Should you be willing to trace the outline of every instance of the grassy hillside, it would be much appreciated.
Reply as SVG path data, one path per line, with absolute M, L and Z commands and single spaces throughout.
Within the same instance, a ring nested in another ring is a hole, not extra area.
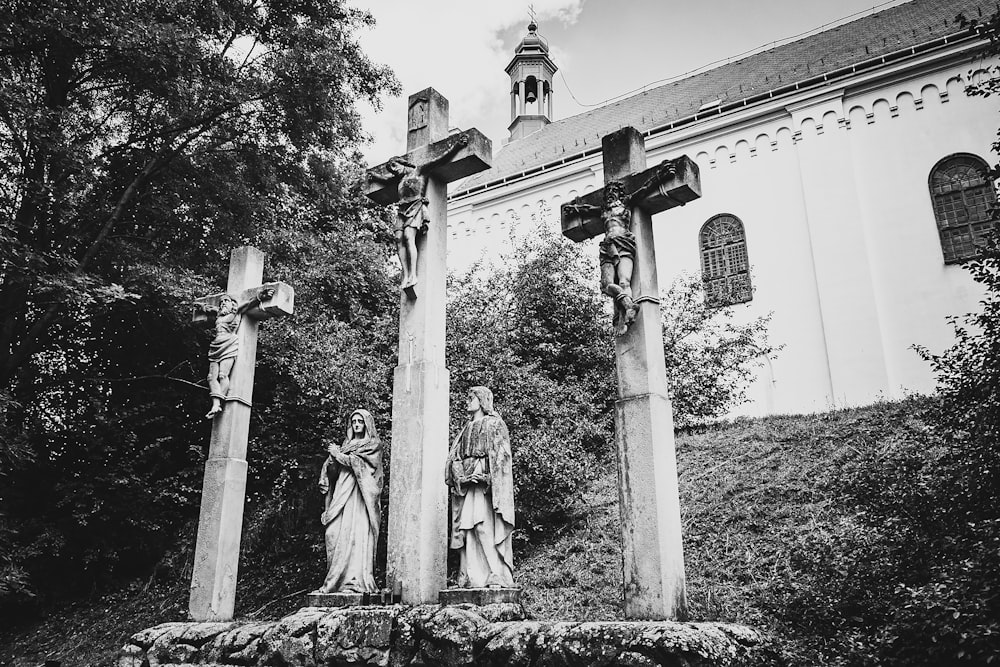
M 690 611 L 693 619 L 741 622 L 779 635 L 787 658 L 794 664 L 849 664 L 867 638 L 879 633 L 868 610 L 850 611 L 858 595 L 835 596 L 824 576 L 862 584 L 865 572 L 853 569 L 848 558 L 839 573 L 840 554 L 865 543 L 866 528 L 858 519 L 858 507 L 838 492 L 840 478 L 859 460 L 872 461 L 917 438 L 925 430 L 920 415 L 930 402 L 914 400 L 810 416 L 742 420 L 678 437 L 677 443 Z M 582 495 L 578 513 L 542 541 L 517 555 L 516 572 L 530 613 L 538 619 L 620 619 L 621 564 L 615 468 L 611 458 Z M 130 633 L 158 622 L 183 619 L 187 589 L 183 580 L 175 585 L 144 588 L 139 583 L 114 595 L 59 611 L 43 623 L 0 640 L 0 664 L 35 665 L 43 658 L 62 659 L 64 665 L 105 664 Z M 301 595 L 286 596 L 322 579 L 322 555 L 317 545 L 303 539 L 300 553 L 267 570 L 243 565 L 239 613 L 257 618 L 277 617 L 300 606 Z
M 738 421 L 677 438 L 677 444 L 689 608 L 693 620 L 716 620 L 737 622 L 768 630 L 781 637 L 788 660 L 802 665 L 828 664 L 848 648 L 862 630 L 845 626 L 841 636 L 817 636 L 798 626 L 792 611 L 781 607 L 814 574 L 808 563 L 801 562 L 801 554 L 818 548 L 836 552 L 839 528 L 851 525 L 856 510 L 833 492 L 844 465 L 856 459 L 862 451 L 872 452 L 910 439 L 924 429 L 919 414 L 928 401 L 914 400 L 809 416 L 792 416 Z M 519 562 L 519 574 L 532 614 L 543 619 L 620 619 L 622 578 L 616 474 L 612 463 L 586 492 L 577 517 Z

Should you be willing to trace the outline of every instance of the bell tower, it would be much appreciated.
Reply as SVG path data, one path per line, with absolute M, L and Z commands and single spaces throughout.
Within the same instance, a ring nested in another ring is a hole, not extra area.
M 516 48 L 514 57 L 505 70 L 509 74 L 511 82 L 511 122 L 509 126 L 510 136 L 509 141 L 514 141 L 530 134 L 550 123 L 553 115 L 553 93 L 552 80 L 557 68 L 549 56 L 549 50 L 547 42 L 537 34 L 537 25 L 533 19 L 528 26 L 528 32 Z

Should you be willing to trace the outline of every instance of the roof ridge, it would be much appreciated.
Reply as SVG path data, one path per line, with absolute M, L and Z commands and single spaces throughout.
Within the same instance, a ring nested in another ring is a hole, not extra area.
M 953 19 L 957 13 L 995 5 L 995 0 L 911 0 L 762 51 L 734 61 L 647 89 L 607 104 L 552 122 L 527 136 L 504 145 L 494 157 L 494 166 L 461 182 L 456 190 L 454 197 L 522 172 L 539 170 L 545 165 L 559 161 L 559 154 L 567 161 L 590 151 L 578 142 L 593 137 L 595 146 L 600 149 L 600 136 L 625 125 L 631 125 L 644 132 L 666 126 L 697 113 L 706 101 L 720 100 L 720 109 L 729 101 L 747 99 L 853 65 L 963 32 Z M 732 97 L 732 91 L 739 87 L 738 97 Z

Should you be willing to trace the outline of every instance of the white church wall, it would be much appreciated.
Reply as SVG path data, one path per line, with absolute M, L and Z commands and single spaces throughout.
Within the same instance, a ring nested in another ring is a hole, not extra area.
M 917 357 L 911 346 L 917 343 L 939 352 L 952 342 L 952 333 L 945 316 L 972 311 L 982 293 L 959 265 L 945 265 L 927 184 L 932 168 L 941 159 L 958 152 L 970 152 L 988 159 L 986 151 L 996 130 L 982 100 L 959 95 L 940 96 L 940 92 L 948 87 L 917 80 L 909 82 L 909 90 L 886 90 L 860 101 L 872 117 L 863 123 L 851 123 L 851 137 L 856 153 L 855 169 L 864 206 L 866 227 L 872 240 L 875 284 L 884 313 L 885 344 L 892 395 L 933 391 L 934 382 L 928 365 Z
M 677 147 L 668 147 L 651 155 L 651 162 L 685 153 L 697 159 L 701 173 L 703 198 L 656 216 L 658 269 L 664 288 L 680 273 L 700 275 L 699 233 L 703 224 L 718 213 L 730 213 L 744 222 L 754 295 L 750 302 L 733 307 L 737 321 L 745 322 L 770 313 L 769 340 L 785 347 L 773 362 L 762 360 L 749 394 L 750 402 L 733 410 L 733 414 L 759 415 L 777 412 L 808 412 L 826 409 L 832 400 L 823 328 L 798 163 L 787 120 L 775 121 L 755 126 L 748 134 L 734 133 L 732 137 L 715 135 Z M 735 150 L 723 149 L 722 140 L 731 143 Z M 745 144 L 742 156 L 736 147 Z M 751 142 L 734 136 L 750 136 Z

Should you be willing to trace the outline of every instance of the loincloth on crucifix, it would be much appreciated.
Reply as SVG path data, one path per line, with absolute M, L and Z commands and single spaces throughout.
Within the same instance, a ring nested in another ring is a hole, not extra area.
M 410 201 L 401 201 L 397 206 L 397 217 L 393 232 L 401 232 L 407 228 L 413 228 L 422 232 L 426 232 L 429 222 L 429 216 L 427 208 L 428 200 L 422 197 Z
M 215 324 L 216 335 L 209 345 L 208 357 L 210 362 L 220 362 L 237 356 L 239 348 L 239 341 L 238 330 L 242 320 L 242 316 L 238 315 L 218 318 Z
M 635 235 L 630 231 L 621 231 L 614 235 L 606 235 L 599 245 L 599 260 L 601 264 L 610 264 L 614 266 L 618 265 L 621 258 L 634 259 L 636 254 L 636 244 Z

